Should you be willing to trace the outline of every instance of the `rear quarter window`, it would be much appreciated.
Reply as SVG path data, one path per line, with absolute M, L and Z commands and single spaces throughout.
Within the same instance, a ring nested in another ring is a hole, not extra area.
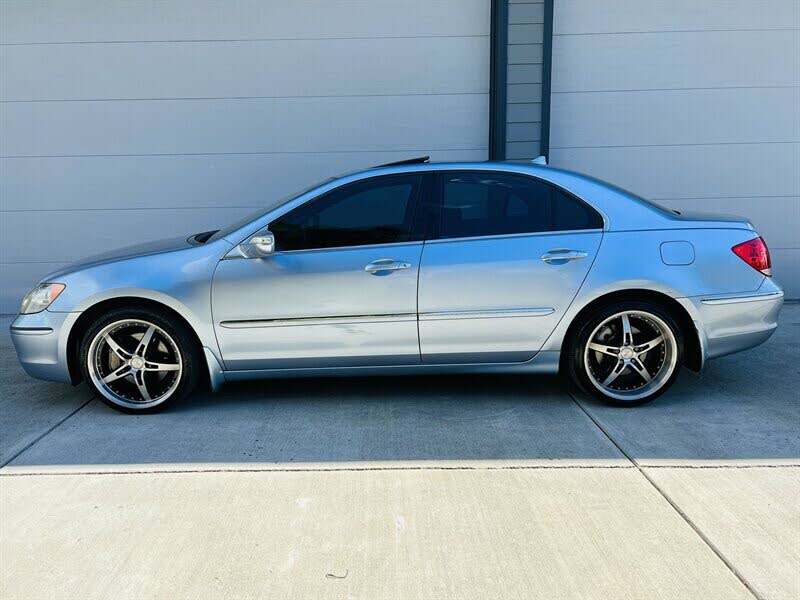
M 584 202 L 573 196 L 561 190 L 557 190 L 555 197 L 555 217 L 554 230 L 561 231 L 591 229 L 603 229 L 603 220 L 601 215 L 594 209 Z

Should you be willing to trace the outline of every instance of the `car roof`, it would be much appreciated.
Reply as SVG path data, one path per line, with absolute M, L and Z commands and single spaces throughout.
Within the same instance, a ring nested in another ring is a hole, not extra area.
M 482 161 L 440 162 L 428 163 L 421 158 L 408 160 L 362 170 L 337 179 L 337 185 L 357 180 L 383 175 L 406 173 L 424 173 L 450 171 L 498 172 L 527 175 L 543 180 L 563 189 L 587 202 L 601 213 L 608 229 L 614 228 L 619 230 L 642 229 L 664 226 L 666 221 L 673 221 L 668 214 L 639 197 L 627 191 L 594 177 L 578 172 L 527 161 Z
M 333 178 L 269 212 L 231 233 L 226 239 L 235 243 L 292 209 L 343 185 L 379 176 L 408 173 L 428 173 L 446 171 L 500 172 L 526 175 L 538 178 L 565 190 L 583 200 L 602 214 L 605 231 L 618 230 L 642 230 L 674 226 L 675 219 L 636 196 L 587 175 L 554 167 L 524 162 L 503 162 L 499 161 L 423 163 L 416 161 L 412 163 L 393 164 L 366 169 Z

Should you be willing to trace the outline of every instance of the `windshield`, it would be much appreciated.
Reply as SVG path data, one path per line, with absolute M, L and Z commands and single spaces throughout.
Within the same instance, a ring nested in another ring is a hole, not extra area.
M 273 201 L 265 206 L 230 225 L 214 233 L 207 241 L 214 241 L 227 236 L 250 223 L 260 218 L 279 207 L 289 202 L 318 187 L 335 180 L 337 178 L 328 178 L 324 180 L 307 187 L 300 191 Z

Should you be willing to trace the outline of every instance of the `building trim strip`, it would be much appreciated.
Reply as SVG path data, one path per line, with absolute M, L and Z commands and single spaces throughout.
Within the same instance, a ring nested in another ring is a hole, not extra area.
M 545 0 L 544 7 L 543 52 L 542 81 L 542 90 L 541 139 L 540 143 L 541 153 L 550 161 L 550 132 L 551 98 L 552 52 L 554 9 L 554 0 Z
M 506 104 L 507 100 L 508 28 L 508 0 L 492 0 L 491 5 L 490 103 L 488 156 L 489 160 L 504 160 L 506 156 Z
M 507 132 L 508 63 L 509 0 L 491 0 L 491 11 L 489 111 L 489 132 L 488 155 L 489 160 L 506 160 Z M 540 154 L 550 159 L 550 126 L 552 54 L 554 7 L 555 0 L 544 0 L 543 55 L 541 93 Z

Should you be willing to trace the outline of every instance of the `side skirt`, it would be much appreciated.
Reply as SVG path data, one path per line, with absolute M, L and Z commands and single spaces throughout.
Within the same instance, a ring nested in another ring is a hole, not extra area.
M 523 363 L 438 364 L 383 366 L 341 367 L 224 371 L 223 374 L 225 381 L 241 381 L 270 378 L 372 376 L 385 376 L 439 374 L 502 373 L 557 374 L 559 369 L 559 352 L 539 352 L 533 359 Z

